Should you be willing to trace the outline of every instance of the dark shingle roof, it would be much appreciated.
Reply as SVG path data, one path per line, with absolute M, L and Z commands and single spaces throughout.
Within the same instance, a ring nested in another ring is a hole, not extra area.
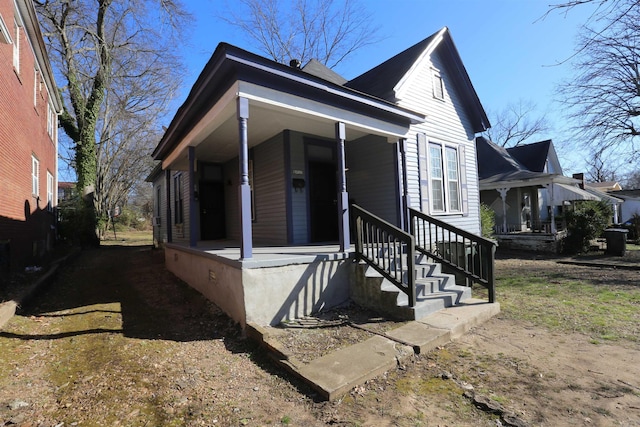
M 312 75 L 323 79 L 338 85 L 344 85 L 347 81 L 346 79 L 334 71 L 315 59 L 311 59 L 301 70 Z
M 476 138 L 476 145 L 478 165 L 478 175 L 481 180 L 497 175 L 512 174 L 516 172 L 521 172 L 528 171 L 526 167 L 521 164 L 514 158 L 510 154 L 507 149 L 499 146 L 483 137 Z
M 438 51 L 442 58 L 446 69 L 457 92 L 462 98 L 464 107 L 472 123 L 474 132 L 483 132 L 491 126 L 464 66 L 448 29 L 444 28 L 372 69 L 346 83 L 344 86 L 357 90 L 394 103 L 398 102 L 394 89 L 402 79 L 429 47 L 433 45 Z
M 407 72 L 433 40 L 434 40 L 438 33 L 436 33 L 368 71 L 353 79 L 346 83 L 345 86 L 394 102 L 396 101 L 393 89 L 400 80 Z
M 527 168 L 528 170 L 536 172 L 543 172 L 549 155 L 549 149 L 551 144 L 551 140 L 547 140 L 534 143 L 508 148 L 507 151 L 510 155 Z

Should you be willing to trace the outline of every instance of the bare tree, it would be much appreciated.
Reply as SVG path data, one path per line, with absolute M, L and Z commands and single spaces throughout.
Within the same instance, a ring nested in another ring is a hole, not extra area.
M 373 25 L 371 15 L 367 13 L 365 7 L 356 0 L 239 0 L 229 7 L 226 15 L 220 17 L 230 24 L 238 28 L 251 39 L 258 49 L 277 62 L 286 63 L 293 59 L 297 59 L 304 63 L 312 59 L 316 59 L 330 68 L 334 68 L 350 55 L 361 48 L 379 41 L 379 29 Z
M 615 159 L 611 159 L 607 154 L 606 150 L 596 150 L 589 159 L 586 159 L 587 166 L 586 177 L 589 182 L 600 182 L 615 181 L 617 180 L 616 169 L 612 162 Z
M 168 102 L 174 95 L 181 77 L 180 61 L 174 53 L 179 29 L 181 35 L 186 26 L 183 21 L 188 17 L 178 0 L 96 0 L 90 1 L 36 0 L 35 5 L 40 16 L 49 50 L 63 95 L 64 109 L 60 123 L 72 144 L 78 186 L 84 194 L 93 192 L 93 204 L 87 211 L 96 216 L 98 224 L 105 221 L 113 196 L 107 188 L 119 186 L 125 188 L 129 185 L 129 178 L 116 174 L 117 170 L 131 172 L 131 167 L 115 167 L 121 159 L 111 158 L 126 152 L 131 156 L 139 151 L 149 153 L 156 140 L 147 138 L 166 108 Z
M 520 145 L 535 137 L 541 137 L 541 134 L 549 129 L 546 118 L 535 114 L 535 104 L 530 101 L 525 101 L 521 99 L 516 103 L 509 104 L 491 120 L 493 126 L 485 132 L 485 136 L 490 140 L 499 145 L 505 147 L 512 147 Z
M 568 108 L 569 115 L 576 138 L 582 146 L 597 152 L 606 151 L 629 160 L 637 159 L 639 154 L 636 148 L 640 134 L 640 2 L 636 0 L 617 0 L 615 9 L 611 10 L 603 29 L 596 29 L 584 26 L 579 38 L 579 52 L 574 61 L 576 73 L 575 77 L 561 86 L 559 92 Z

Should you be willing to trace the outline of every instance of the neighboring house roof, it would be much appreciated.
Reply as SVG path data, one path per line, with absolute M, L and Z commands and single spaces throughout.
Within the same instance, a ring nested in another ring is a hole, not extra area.
M 622 189 L 621 185 L 617 182 L 611 181 L 607 181 L 605 182 L 601 182 L 587 183 L 587 185 L 593 188 L 603 191 L 617 191 L 622 190 Z
M 395 103 L 399 100 L 398 95 L 406 78 L 420 61 L 423 58 L 436 50 L 440 52 L 450 75 L 464 102 L 464 107 L 470 118 L 475 132 L 481 132 L 490 127 L 489 120 L 469 77 L 455 45 L 447 27 L 443 29 L 368 71 L 346 83 L 345 86 L 377 97 Z
M 615 197 L 620 198 L 625 200 L 634 199 L 640 199 L 640 189 L 630 189 L 628 190 L 620 190 L 615 192 Z M 587 184 L 590 186 L 593 184 Z
M 562 171 L 557 160 L 557 156 L 551 140 L 546 140 L 544 141 L 507 148 L 508 153 L 530 171 L 539 172 L 555 173 L 562 174 Z M 552 162 L 557 163 L 552 171 L 546 168 L 548 162 Z
M 605 200 L 610 204 L 615 204 L 624 202 L 624 199 L 618 197 L 614 197 L 614 196 L 610 194 L 599 190 L 599 189 L 591 187 L 591 184 L 585 184 L 584 189 L 587 192 L 596 196 L 601 200 Z M 616 191 L 616 196 L 618 195 Z
M 65 182 L 59 181 L 58 184 L 58 188 L 68 189 L 77 187 L 75 182 Z
M 481 190 L 492 189 L 503 187 L 518 187 L 544 185 L 553 183 L 558 184 L 567 184 L 571 185 L 577 183 L 577 180 L 558 174 L 551 174 L 543 172 L 530 170 L 513 156 L 510 150 L 496 144 L 481 136 L 476 139 L 476 146 L 478 165 L 478 173 Z

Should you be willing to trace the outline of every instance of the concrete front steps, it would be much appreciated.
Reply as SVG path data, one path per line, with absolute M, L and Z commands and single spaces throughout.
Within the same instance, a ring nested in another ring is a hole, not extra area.
M 364 263 L 360 263 L 356 268 L 356 278 L 351 294 L 354 301 L 360 305 L 385 314 L 390 318 L 400 320 L 414 320 L 422 318 L 445 308 L 454 306 L 463 302 L 471 297 L 471 291 L 469 287 L 456 285 L 454 275 L 441 272 L 441 264 L 426 262 L 423 256 L 418 256 L 415 267 L 416 287 L 416 306 L 409 307 L 408 296 L 373 268 Z
M 311 386 L 323 399 L 331 401 L 339 398 L 355 387 L 402 364 L 404 360 L 416 354 L 424 354 L 459 337 L 474 327 L 488 320 L 500 311 L 500 304 L 474 299 L 468 299 L 461 304 L 443 309 L 381 335 L 374 335 L 365 341 L 336 351 L 305 364 L 294 358 L 278 340 L 281 329 L 269 327 L 263 327 L 253 324 L 247 324 L 247 333 L 249 337 L 259 342 L 269 353 L 276 363 Z

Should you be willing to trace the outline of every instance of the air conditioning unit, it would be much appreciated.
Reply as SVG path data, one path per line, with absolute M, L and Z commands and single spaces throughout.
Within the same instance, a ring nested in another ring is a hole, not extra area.
M 161 225 L 161 217 L 154 217 L 153 220 L 153 225 L 156 226 L 160 227 Z

